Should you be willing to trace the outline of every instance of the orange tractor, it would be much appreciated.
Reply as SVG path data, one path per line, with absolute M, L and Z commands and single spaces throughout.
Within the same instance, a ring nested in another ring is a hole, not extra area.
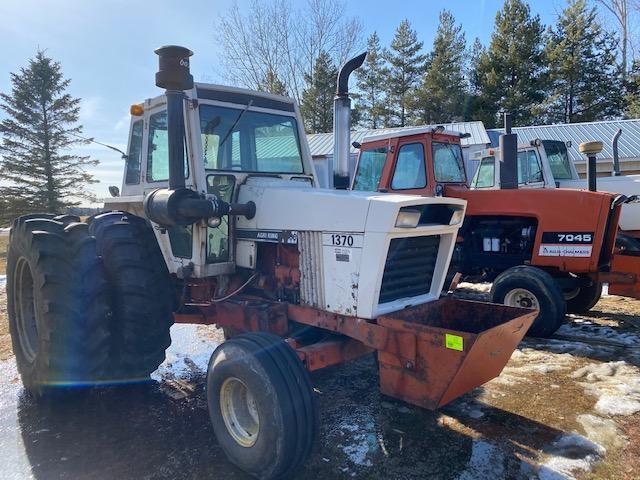
M 494 281 L 491 293 L 494 302 L 508 305 L 540 309 L 540 313 L 528 333 L 537 336 L 548 336 L 557 330 L 564 320 L 566 312 L 582 313 L 592 308 L 601 296 L 603 284 L 608 283 L 610 293 L 640 299 L 640 256 L 631 252 L 619 252 L 615 247 L 621 206 L 636 199 L 620 195 L 595 191 L 595 157 L 602 147 L 595 142 L 583 145 L 590 164 L 589 190 L 549 189 L 519 189 L 516 166 L 517 136 L 510 133 L 510 118 L 506 116 L 506 135 L 501 136 L 501 190 L 475 190 L 468 188 L 458 132 L 445 131 L 443 127 L 424 127 L 368 137 L 362 142 L 355 174 L 350 187 L 354 190 L 442 196 L 466 199 L 468 203 L 465 221 L 459 233 L 451 268 L 467 278 Z

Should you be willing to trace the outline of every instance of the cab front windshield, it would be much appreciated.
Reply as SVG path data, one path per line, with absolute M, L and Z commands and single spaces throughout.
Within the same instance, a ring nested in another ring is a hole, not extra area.
M 557 180 L 572 180 L 572 173 L 570 165 L 570 161 L 565 143 L 561 141 L 551 140 L 543 140 L 542 142 L 551 169 L 554 177 Z
M 303 174 L 303 166 L 297 124 L 295 117 L 239 109 L 207 105 L 199 105 L 201 137 L 205 169 L 214 170 L 291 174 Z

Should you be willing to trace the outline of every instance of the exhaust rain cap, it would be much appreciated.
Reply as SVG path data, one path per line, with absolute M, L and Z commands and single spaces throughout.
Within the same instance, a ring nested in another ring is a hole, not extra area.
M 181 91 L 193 88 L 193 77 L 190 73 L 189 57 L 194 53 L 187 48 L 179 46 L 172 45 L 160 47 L 154 51 L 159 57 L 159 69 L 156 75 L 156 85 L 167 90 L 174 90 Z

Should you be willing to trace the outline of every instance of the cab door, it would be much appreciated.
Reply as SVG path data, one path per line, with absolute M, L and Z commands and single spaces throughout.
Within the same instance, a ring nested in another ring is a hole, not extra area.
M 394 147 L 393 158 L 386 176 L 384 177 L 385 183 L 384 188 L 390 192 L 423 195 L 432 195 L 433 191 L 432 182 L 430 182 L 427 166 L 427 159 L 428 145 L 424 138 L 416 137 L 408 137 L 399 139 Z

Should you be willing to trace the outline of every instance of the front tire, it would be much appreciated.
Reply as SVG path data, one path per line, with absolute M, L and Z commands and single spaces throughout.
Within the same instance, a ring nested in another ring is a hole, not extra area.
M 9 243 L 7 270 L 7 292 L 9 324 L 14 353 L 23 384 L 27 390 L 38 396 L 48 392 L 55 386 L 92 385 L 105 379 L 109 364 L 110 323 L 111 311 L 103 266 L 95 252 L 95 241 L 88 234 L 85 224 L 73 223 L 68 225 L 52 219 L 52 215 L 30 215 L 14 220 Z
M 254 477 L 262 479 L 287 478 L 301 465 L 311 452 L 317 429 L 317 413 L 311 385 L 308 373 L 295 353 L 281 338 L 268 333 L 250 333 L 238 336 L 220 345 L 214 352 L 209 363 L 207 378 L 207 399 L 210 417 L 217 440 L 231 462 Z
M 538 268 L 529 266 L 516 266 L 501 273 L 494 281 L 491 292 L 493 302 L 516 307 L 535 308 L 539 310 L 538 316 L 528 331 L 527 336 L 547 337 L 553 334 L 563 323 L 566 315 L 566 303 L 561 289 L 553 277 L 546 272 Z

